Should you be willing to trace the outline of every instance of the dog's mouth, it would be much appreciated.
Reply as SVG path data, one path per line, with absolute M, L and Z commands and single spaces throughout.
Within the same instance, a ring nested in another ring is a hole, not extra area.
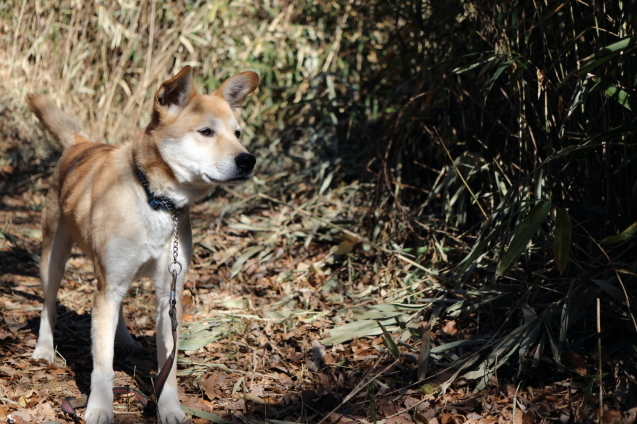
M 229 179 L 223 180 L 216 179 L 211 177 L 208 174 L 204 173 L 204 179 L 208 182 L 212 184 L 239 184 L 245 182 L 249 180 L 252 174 L 243 174 Z

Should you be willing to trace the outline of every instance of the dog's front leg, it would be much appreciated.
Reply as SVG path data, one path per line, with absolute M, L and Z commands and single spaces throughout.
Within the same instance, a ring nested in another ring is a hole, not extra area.
M 176 369 L 177 357 L 175 360 L 166 381 L 159 399 L 158 400 L 158 423 L 165 424 L 174 424 L 181 423 L 185 420 L 185 415 L 181 408 L 178 396 L 178 389 L 176 377 Z M 171 321 L 168 312 L 170 308 L 168 296 L 163 296 L 157 300 L 157 353 L 159 369 L 161 369 L 172 352 L 173 344 L 171 325 Z M 177 336 L 181 329 L 182 308 L 181 301 L 183 285 L 183 277 L 180 276 L 177 286 L 177 317 L 178 325 Z
M 91 376 L 91 390 L 84 418 L 86 424 L 110 424 L 114 422 L 113 407 L 113 394 L 112 390 L 114 375 L 113 367 L 114 351 L 114 341 L 122 299 L 130 285 L 130 280 L 121 276 L 117 278 L 113 275 L 107 275 L 96 262 L 95 266 L 98 282 L 98 290 L 95 294 L 92 312 L 92 325 L 91 334 L 92 340 L 93 370 Z M 117 284 L 123 280 L 125 282 Z
M 173 259 L 171 255 L 165 254 L 158 262 L 157 269 L 153 280 L 156 291 L 157 303 L 157 349 L 158 365 L 160 370 L 172 352 L 173 342 L 169 312 L 170 306 L 170 288 L 173 276 L 168 272 L 168 265 Z M 186 417 L 180 406 L 176 374 L 177 357 L 173 365 L 158 401 L 158 423 L 165 424 L 173 424 L 184 423 Z M 179 237 L 178 260 L 182 265 L 182 271 L 178 276 L 176 286 L 176 303 L 178 328 L 177 333 L 177 342 L 181 328 L 182 310 L 182 295 L 185 276 L 191 258 L 192 242 L 189 216 L 187 209 L 179 216 Z

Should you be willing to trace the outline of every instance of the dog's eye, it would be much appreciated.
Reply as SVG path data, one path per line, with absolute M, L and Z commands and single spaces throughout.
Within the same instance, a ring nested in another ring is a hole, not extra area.
M 208 128 L 204 128 L 199 130 L 198 129 L 198 134 L 199 133 L 204 136 L 208 137 L 213 135 L 214 133 L 214 131 L 212 129 Z
M 236 130 L 235 132 L 235 136 L 238 138 L 240 138 L 242 133 L 240 130 Z

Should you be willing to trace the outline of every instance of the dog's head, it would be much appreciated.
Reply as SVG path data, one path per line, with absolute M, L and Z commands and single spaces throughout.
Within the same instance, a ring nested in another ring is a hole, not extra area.
M 259 79 L 255 72 L 243 72 L 228 79 L 214 92 L 208 95 L 199 95 L 193 86 L 192 68 L 187 65 L 174 77 L 164 82 L 155 95 L 153 116 L 147 130 L 155 141 L 161 157 L 171 169 L 179 183 L 195 186 L 209 186 L 217 184 L 234 184 L 249 180 L 256 160 L 240 143 L 242 131 L 238 121 L 241 106 L 247 95 L 256 89 Z

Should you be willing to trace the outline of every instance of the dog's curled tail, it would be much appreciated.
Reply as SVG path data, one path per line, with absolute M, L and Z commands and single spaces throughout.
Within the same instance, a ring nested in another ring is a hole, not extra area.
M 42 96 L 35 94 L 28 94 L 27 99 L 30 108 L 38 118 L 43 125 L 48 130 L 57 138 L 64 148 L 66 148 L 79 141 L 86 139 L 86 135 L 80 126 L 69 117 L 50 100 Z

